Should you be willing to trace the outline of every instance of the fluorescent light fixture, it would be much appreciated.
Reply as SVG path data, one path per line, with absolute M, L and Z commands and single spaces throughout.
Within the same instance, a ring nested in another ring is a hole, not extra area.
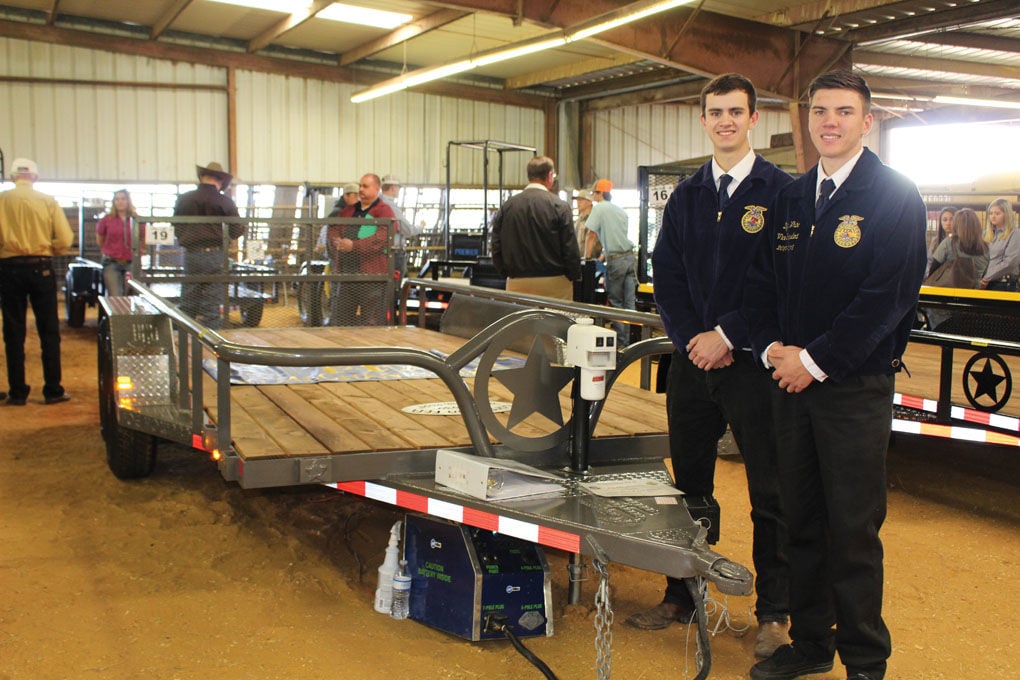
M 432 67 L 415 71 L 403 77 L 404 87 L 413 87 L 429 81 L 440 79 L 466 71 L 475 68 L 475 64 L 469 60 L 462 60 L 462 61 L 450 63 L 436 67 Z
M 214 2 L 249 8 L 278 12 L 279 13 L 290 14 L 306 12 L 309 4 L 308 0 L 211 0 Z
M 1010 109 L 1020 109 L 1020 102 L 1016 101 L 1005 101 L 973 98 L 938 95 L 931 101 L 941 104 L 953 104 L 967 106 Z
M 566 44 L 566 39 L 561 35 L 550 37 L 543 37 L 537 40 L 519 43 L 512 47 L 486 51 L 471 58 L 471 62 L 477 67 L 482 67 L 492 64 L 512 59 Z
M 871 97 L 874 99 L 884 99 L 915 102 L 928 102 L 932 101 L 932 97 L 880 92 L 872 92 Z
M 690 3 L 693 0 L 654 0 L 649 2 L 637 3 L 621 9 L 607 16 L 583 23 L 575 28 L 565 30 L 567 40 L 571 42 L 584 39 L 595 35 L 647 17 L 668 10 Z
M 413 18 L 412 15 L 382 10 L 373 9 L 340 3 L 334 3 L 316 14 L 316 18 L 327 19 L 342 22 L 388 29 L 392 29 L 410 22 Z
M 355 93 L 351 98 L 352 103 L 360 103 L 404 89 L 462 72 L 564 45 L 570 42 L 581 40 L 643 18 L 687 4 L 694 0 L 644 0 L 566 29 L 539 36 L 500 48 L 489 50 L 444 66 L 423 68 L 379 83 L 372 87 Z

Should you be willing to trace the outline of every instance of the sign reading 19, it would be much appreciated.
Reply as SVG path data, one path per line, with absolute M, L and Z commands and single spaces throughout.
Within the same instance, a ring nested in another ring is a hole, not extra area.
M 174 226 L 169 224 L 153 225 L 149 224 L 146 229 L 146 242 L 150 244 L 167 245 L 173 245 L 175 238 Z

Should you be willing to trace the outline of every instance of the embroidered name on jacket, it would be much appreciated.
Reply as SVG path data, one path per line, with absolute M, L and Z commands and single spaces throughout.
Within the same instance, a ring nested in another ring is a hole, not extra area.
M 768 209 L 762 206 L 750 205 L 744 207 L 746 211 L 741 220 L 741 226 L 744 231 L 749 234 L 755 234 L 761 231 L 765 224 L 764 213 Z
M 859 224 L 865 218 L 855 215 L 844 215 L 839 218 L 840 222 L 835 229 L 833 237 L 836 245 L 843 248 L 851 248 L 855 246 L 860 242 L 862 234 Z
M 795 244 L 791 242 L 800 238 L 800 224 L 796 221 L 789 221 L 783 225 L 780 231 L 775 235 L 778 242 L 775 248 L 776 252 L 786 252 L 794 250 Z

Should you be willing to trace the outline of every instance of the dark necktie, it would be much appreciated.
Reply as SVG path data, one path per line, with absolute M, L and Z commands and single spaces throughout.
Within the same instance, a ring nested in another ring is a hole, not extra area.
M 729 200 L 728 187 L 733 178 L 727 174 L 722 174 L 719 180 L 718 197 L 718 208 L 717 221 L 721 221 L 722 212 Z
M 816 218 L 822 213 L 829 202 L 831 195 L 835 189 L 835 184 L 833 180 L 829 178 L 822 181 L 818 198 L 815 207 L 815 214 Z

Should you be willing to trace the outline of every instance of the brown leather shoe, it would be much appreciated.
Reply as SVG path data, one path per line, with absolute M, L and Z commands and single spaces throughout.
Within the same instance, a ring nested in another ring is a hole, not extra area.
M 788 634 L 788 623 L 773 621 L 768 621 L 759 624 L 757 635 L 754 648 L 754 655 L 758 658 L 764 659 L 770 657 L 779 647 L 791 643 Z
M 667 628 L 674 622 L 688 623 L 694 620 L 694 613 L 672 602 L 661 602 L 660 604 L 633 614 L 625 620 L 625 624 L 644 630 L 659 630 Z

